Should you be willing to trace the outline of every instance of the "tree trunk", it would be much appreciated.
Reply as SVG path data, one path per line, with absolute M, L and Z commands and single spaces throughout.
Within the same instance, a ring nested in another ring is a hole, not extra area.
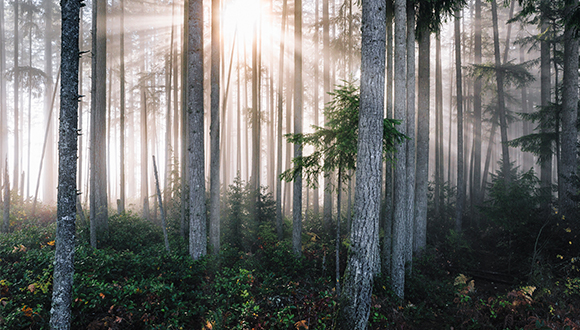
M 392 242 L 393 214 L 393 167 L 391 162 L 387 162 L 385 166 L 385 195 L 384 218 L 384 222 L 383 226 L 385 234 L 383 244 L 383 256 L 382 260 L 385 272 L 390 272 L 391 268 Z M 392 2 L 388 1 L 386 4 L 386 48 L 387 52 L 386 57 L 386 104 L 387 118 L 393 119 L 393 18 L 394 10 Z M 350 224 L 348 228 L 350 231 Z
M 504 74 L 500 57 L 499 33 L 498 28 L 497 5 L 495 0 L 491 1 L 492 12 L 494 47 L 494 51 L 496 74 L 497 90 L 498 108 L 500 123 L 501 146 L 502 150 L 502 159 L 504 180 L 506 188 L 508 187 L 510 182 L 511 182 L 510 167 L 509 146 L 507 144 L 508 139 L 507 136 L 507 126 L 505 105 L 504 86 Z
M 443 163 L 444 159 L 443 150 L 443 122 L 442 81 L 441 48 L 440 33 L 438 32 L 436 36 L 436 59 L 435 88 L 436 134 L 435 150 L 436 152 L 435 169 L 435 183 L 434 194 L 435 214 L 436 218 L 441 216 L 441 208 L 443 201 L 442 187 L 444 183 L 443 172 Z
M 168 239 L 168 235 L 167 231 L 165 211 L 163 205 L 162 198 L 159 181 L 157 167 L 155 160 L 155 156 L 153 156 L 153 161 L 154 171 L 156 186 L 156 190 L 159 206 L 160 211 L 162 228 L 163 232 L 165 247 L 167 252 L 170 252 L 170 248 Z
M 361 87 L 359 127 L 359 137 L 357 149 L 357 160 L 355 198 L 355 215 L 352 225 L 350 250 L 342 293 L 338 324 L 340 329 L 359 330 L 366 329 L 370 310 L 373 279 L 380 269 L 379 246 L 379 219 L 381 199 L 382 145 L 384 108 L 386 35 L 385 6 L 381 1 L 363 1 L 362 7 Z
M 4 161 L 7 160 L 8 154 L 8 112 L 6 98 L 6 79 L 0 79 L 0 164 L 4 164 Z M 0 8 L 0 76 L 4 77 L 6 73 L 6 52 L 5 23 L 4 4 Z M 0 173 L 4 173 L 5 168 L 0 168 Z
M 330 33 L 329 26 L 330 22 L 329 13 L 329 0 L 322 0 L 322 9 L 323 47 L 324 64 L 323 65 L 323 101 L 324 107 L 330 101 L 330 97 L 328 93 L 331 91 L 330 76 L 331 55 L 330 44 Z M 332 221 L 332 198 L 331 194 L 332 186 L 332 173 L 325 172 L 323 177 L 324 181 L 323 217 L 323 226 L 327 232 Z
M 52 26 L 53 22 L 52 17 L 52 0 L 44 0 L 45 10 L 45 67 L 44 71 L 47 77 L 44 98 L 44 108 L 45 122 L 48 128 L 47 153 L 46 161 L 47 165 L 45 173 L 47 173 L 44 178 L 44 202 L 48 204 L 54 203 L 55 199 L 56 185 L 54 181 L 54 165 L 55 161 L 54 156 L 54 124 L 50 114 L 52 111 L 52 94 L 54 87 L 52 65 Z
M 473 98 L 473 134 L 474 138 L 473 177 L 473 186 L 472 190 L 474 195 L 471 198 L 475 207 L 472 208 L 474 212 L 475 222 L 477 225 L 479 222 L 479 213 L 478 206 L 480 206 L 482 201 L 480 194 L 481 188 L 481 166 L 482 132 L 482 81 L 480 77 L 475 77 L 473 89 L 474 93 Z M 481 6 L 481 0 L 475 0 L 474 40 L 474 64 L 477 65 L 482 63 L 482 36 L 481 15 L 482 11 Z
M 427 221 L 429 165 L 429 151 L 430 87 L 430 31 L 421 31 L 419 42 L 418 83 L 418 106 L 417 113 L 418 117 L 417 138 L 416 187 L 414 228 L 415 228 L 413 248 L 415 252 L 419 252 L 426 247 L 426 237 Z
M 120 184 L 119 213 L 123 213 L 125 210 L 125 102 L 125 30 L 124 22 L 125 18 L 124 0 L 120 0 L 120 54 L 119 52 L 120 60 L 120 154 Z
M 561 156 L 561 171 L 559 179 L 561 183 L 563 195 L 559 196 L 560 202 L 560 208 L 563 214 L 571 218 L 575 204 L 573 197 L 576 193 L 576 189 L 573 183 L 573 177 L 576 172 L 578 164 L 577 157 L 577 151 L 578 131 L 577 127 L 578 107 L 578 74 L 579 42 L 577 36 L 575 35 L 576 29 L 572 26 L 572 22 L 568 22 L 565 28 L 564 37 L 564 60 L 562 102 L 562 111 Z M 566 0 L 568 16 L 573 11 L 574 6 L 578 6 L 578 0 Z
M 220 116 L 219 112 L 220 106 L 220 26 L 220 16 L 221 0 L 212 0 L 211 41 L 211 114 L 210 137 L 211 150 L 210 159 L 210 208 L 209 212 L 210 216 L 210 244 L 213 254 L 218 255 L 220 248 L 220 152 L 219 148 L 220 144 Z
M 457 99 L 456 103 L 457 111 L 457 190 L 457 199 L 455 221 L 455 228 L 456 232 L 462 232 L 462 225 L 463 211 L 465 199 L 464 180 L 464 156 L 463 133 L 463 105 L 462 82 L 461 57 L 461 42 L 460 19 L 461 13 L 459 9 L 456 9 L 454 22 L 455 30 L 455 57 L 456 75 L 456 95 Z
M 406 231 L 407 227 L 406 204 L 406 192 L 407 188 L 406 167 L 406 141 L 396 146 L 395 154 L 396 164 L 394 175 L 394 211 L 393 234 L 393 245 L 391 269 L 392 284 L 394 293 L 400 298 L 404 299 L 405 267 L 406 248 L 405 244 L 407 235 Z M 395 83 L 394 88 L 394 118 L 401 121 L 401 123 L 398 128 L 401 133 L 406 134 L 406 94 L 406 35 L 406 0 L 395 0 L 395 38 L 394 79 Z M 358 178 L 356 182 L 360 182 Z
M 148 83 L 146 79 L 142 78 L 141 80 L 140 93 L 140 120 L 141 128 L 140 132 L 141 150 L 141 189 L 142 215 L 143 219 L 150 220 L 148 184 L 149 180 L 148 171 L 148 140 L 149 136 L 148 131 L 148 124 L 147 93 Z M 146 69 L 145 60 L 141 61 L 141 71 L 144 75 Z M 145 49 L 144 37 L 144 33 L 140 33 L 140 37 L 142 44 L 142 48 Z
M 79 17 L 81 3 L 77 1 L 63 0 L 61 4 L 62 11 L 61 68 L 62 81 L 61 85 L 59 143 L 59 163 L 56 244 L 53 279 L 52 307 L 50 313 L 50 329 L 66 330 L 70 329 L 72 316 L 71 311 L 74 265 L 75 229 L 77 194 L 76 178 L 77 168 L 78 111 L 79 47 Z
M 281 33 L 280 49 L 278 74 L 277 109 L 277 156 L 276 187 L 276 227 L 278 239 L 282 241 L 283 235 L 282 194 L 282 182 L 279 177 L 282 172 L 282 157 L 283 147 L 282 140 L 283 106 L 283 94 L 284 72 L 285 44 L 287 12 L 287 0 L 284 0 L 282 10 Z
M 302 62 L 302 0 L 295 0 L 295 33 L 294 38 L 295 42 L 294 53 L 294 69 L 295 67 L 294 80 L 295 85 L 294 90 L 294 134 L 302 134 L 303 100 Z M 302 255 L 301 246 L 302 218 L 302 173 L 300 172 L 295 175 L 293 182 L 293 229 L 292 242 L 294 255 L 298 257 Z M 294 159 L 302 157 L 302 145 L 298 143 L 294 145 Z
M 319 22 L 320 18 L 319 11 L 319 4 L 320 0 L 315 0 L 315 25 L 316 23 L 314 34 L 314 87 L 313 95 L 314 99 L 313 103 L 314 107 L 314 125 L 320 128 L 320 120 L 319 116 L 320 112 L 319 105 L 319 68 L 320 59 L 319 50 L 320 42 L 319 29 Z M 313 210 L 314 216 L 319 216 L 320 212 L 320 208 L 319 203 L 320 202 L 318 185 L 318 183 L 314 189 Z
M 406 201 L 407 205 L 406 216 L 406 233 L 407 237 L 405 245 L 405 258 L 406 268 L 412 269 L 413 236 L 414 232 L 415 210 L 416 156 L 416 140 L 415 123 L 416 119 L 415 98 L 415 39 L 415 9 L 413 1 L 407 1 L 407 64 L 406 80 L 407 104 L 406 121 L 407 129 L 407 136 L 411 139 L 406 142 L 406 182 L 407 186 L 406 191 Z
M 93 3 L 93 17 L 92 38 L 93 42 L 91 103 L 90 156 L 91 171 L 90 172 L 90 210 L 91 232 L 91 245 L 96 248 L 98 244 L 98 240 L 103 238 L 107 231 L 108 214 L 107 203 L 106 138 L 106 50 L 106 1 L 102 0 L 95 0 Z
M 204 154 L 204 108 L 203 99 L 204 95 L 203 82 L 204 78 L 203 63 L 203 0 L 189 0 L 188 7 L 188 35 L 187 78 L 188 100 L 187 104 L 188 120 L 188 148 L 189 154 L 188 158 L 189 186 L 189 231 L 189 252 L 193 259 L 196 260 L 206 255 L 207 251 L 205 185 Z
M 19 153 L 20 151 L 19 128 L 19 89 L 20 91 L 19 82 L 19 1 L 15 0 L 14 3 L 14 62 L 13 60 L 14 68 L 13 74 L 14 84 L 13 83 L 14 91 L 13 97 L 14 105 L 14 146 L 14 163 L 13 190 L 18 194 L 19 184 L 18 179 L 20 176 L 20 172 L 19 165 L 20 157 Z

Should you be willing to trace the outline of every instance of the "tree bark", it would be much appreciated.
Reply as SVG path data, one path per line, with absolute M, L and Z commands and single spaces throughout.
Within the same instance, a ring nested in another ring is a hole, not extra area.
M 302 0 L 295 0 L 295 33 L 294 38 L 295 42 L 294 53 L 294 81 L 295 85 L 294 90 L 294 134 L 302 134 L 303 98 L 302 63 Z M 301 171 L 294 176 L 293 195 L 293 233 L 292 237 L 293 251 L 294 255 L 298 257 L 302 255 L 301 246 L 302 218 L 302 175 Z M 294 159 L 302 157 L 302 145 L 297 142 L 294 146 Z
M 13 75 L 14 81 L 13 85 L 14 89 L 13 99 L 14 105 L 13 116 L 14 114 L 14 156 L 13 163 L 14 161 L 13 190 L 18 194 L 19 186 L 18 178 L 20 177 L 20 171 L 19 167 L 20 163 L 20 158 L 19 151 L 20 153 L 19 124 L 19 89 L 20 91 L 19 82 L 19 0 L 14 0 L 14 59 L 13 63 L 14 67 Z
M 405 245 L 407 235 L 406 196 L 407 187 L 406 168 L 406 141 L 397 145 L 395 154 L 396 162 L 394 174 L 394 211 L 393 234 L 393 244 L 391 270 L 391 274 L 393 290 L 398 297 L 404 299 L 405 267 L 405 258 L 406 254 Z M 406 0 L 395 0 L 395 36 L 394 79 L 395 83 L 394 88 L 394 118 L 400 120 L 401 123 L 398 128 L 401 133 L 406 134 L 406 108 L 407 104 L 406 97 L 406 65 L 406 22 L 407 18 L 406 13 Z
M 578 106 L 578 73 L 579 43 L 578 39 L 575 35 L 576 31 L 572 22 L 567 22 L 564 34 L 564 64 L 562 102 L 562 121 L 561 144 L 561 176 L 558 178 L 561 183 L 563 195 L 559 197 L 562 214 L 570 218 L 573 214 L 575 203 L 572 198 L 576 192 L 572 179 L 576 172 L 578 164 L 577 157 L 578 130 L 577 128 Z M 574 7 L 579 5 L 577 0 L 566 0 L 567 9 L 566 11 L 569 16 Z
M 341 300 L 339 328 L 353 330 L 366 330 L 370 309 L 373 279 L 380 269 L 379 246 L 379 220 L 381 197 L 382 149 L 385 80 L 386 26 L 384 1 L 363 1 L 362 6 L 361 88 L 359 126 L 359 136 L 357 148 L 357 160 L 354 213 L 351 235 L 351 243 Z
M 44 0 L 45 10 L 45 66 L 44 71 L 47 77 L 46 82 L 44 98 L 44 110 L 45 122 L 48 128 L 49 128 L 47 138 L 47 156 L 46 161 L 47 165 L 44 178 L 44 202 L 50 204 L 54 203 L 55 199 L 55 194 L 54 165 L 55 161 L 54 156 L 54 125 L 51 114 L 52 110 L 52 97 L 54 85 L 53 81 L 52 58 L 52 4 L 52 0 Z
M 220 152 L 219 148 L 220 144 L 220 116 L 219 112 L 220 106 L 220 17 L 221 0 L 212 0 L 211 43 L 211 110 L 210 141 L 211 147 L 210 166 L 210 244 L 213 254 L 218 255 L 220 248 Z
M 106 0 L 95 0 L 93 3 L 93 20 L 92 37 L 93 43 L 92 50 L 93 54 L 92 61 L 92 81 L 91 96 L 90 161 L 91 166 L 90 177 L 90 205 L 91 237 L 91 245 L 96 248 L 99 240 L 103 238 L 107 231 L 108 213 L 107 203 L 106 138 L 106 61 Z
M 550 54 L 549 29 L 548 18 L 544 16 L 547 14 L 542 14 L 541 32 L 542 38 L 540 44 L 541 96 L 541 107 L 548 107 L 551 100 L 551 77 L 550 68 L 551 58 Z M 542 143 L 541 154 L 543 159 L 540 165 L 541 167 L 541 180 L 542 208 L 548 212 L 549 205 L 552 195 L 551 191 L 552 179 L 552 142 L 546 138 Z M 551 133 L 547 125 L 540 123 L 540 132 L 543 134 L 547 134 Z
M 61 85 L 59 143 L 59 163 L 57 217 L 56 244 L 53 280 L 52 307 L 50 311 L 50 329 L 66 330 L 70 329 L 74 266 L 75 228 L 77 193 L 76 181 L 77 165 L 78 114 L 79 44 L 79 18 L 81 2 L 73 0 L 63 0 L 61 4 L 62 12 L 61 67 L 62 81 Z
M 414 244 L 413 248 L 415 252 L 419 252 L 426 247 L 427 214 L 429 167 L 429 134 L 430 128 L 429 124 L 430 114 L 430 31 L 421 31 L 419 43 L 418 84 L 418 106 L 417 113 L 418 117 L 417 138 L 416 186 L 415 209 L 415 222 Z
M 4 162 L 8 156 L 8 112 L 6 98 L 6 79 L 0 79 L 0 164 L 4 164 Z M 4 77 L 6 73 L 6 56 L 5 19 L 4 8 L 3 4 L 0 8 L 0 76 Z M 0 168 L 0 173 L 4 173 L 4 168 Z
M 189 0 L 188 7 L 188 39 L 187 78 L 188 100 L 187 104 L 188 120 L 188 140 L 189 204 L 189 252 L 193 259 L 196 260 L 207 254 L 206 212 L 205 191 L 204 148 L 204 108 L 203 99 L 204 95 L 203 82 L 204 78 L 203 61 L 203 0 Z
M 282 172 L 282 155 L 283 151 L 282 146 L 283 100 L 283 94 L 284 72 L 285 44 L 287 12 L 287 0 L 284 0 L 282 10 L 281 33 L 280 49 L 278 75 L 277 108 L 277 156 L 276 187 L 276 227 L 278 238 L 281 241 L 283 237 L 282 192 L 282 180 L 280 180 L 280 175 Z
M 324 64 L 323 65 L 323 101 L 324 107 L 330 101 L 330 97 L 328 93 L 331 91 L 330 76 L 331 76 L 330 69 L 331 61 L 330 38 L 330 31 L 329 26 L 330 22 L 329 13 L 329 0 L 322 0 L 322 9 L 323 47 Z M 327 232 L 332 221 L 332 197 L 331 193 L 332 187 L 332 173 L 325 172 L 323 177 L 324 181 L 323 217 L 323 225 Z
M 164 238 L 165 247 L 167 252 L 170 252 L 170 248 L 168 238 L 167 228 L 166 223 L 166 219 L 165 210 L 163 206 L 161 191 L 159 181 L 159 179 L 157 167 L 155 160 L 155 156 L 153 156 L 153 163 L 154 171 L 156 186 L 156 191 L 159 205 L 161 220 L 162 227 Z
M 478 223 L 479 215 L 478 207 L 482 201 L 480 192 L 481 190 L 481 180 L 482 124 L 482 81 L 480 77 L 475 77 L 473 91 L 474 91 L 473 100 L 473 134 L 474 138 L 473 177 L 473 186 L 472 190 L 475 196 L 472 196 L 472 201 L 474 201 L 474 215 L 476 224 Z M 474 64 L 477 65 L 482 63 L 482 36 L 481 15 L 482 11 L 481 6 L 481 0 L 475 0 L 474 38 Z
M 413 236 L 414 232 L 415 210 L 415 194 L 416 172 L 416 136 L 415 127 L 416 123 L 415 94 L 415 85 L 416 81 L 415 76 L 415 41 L 416 37 L 415 30 L 415 9 L 413 1 L 407 1 L 407 38 L 406 42 L 407 46 L 407 70 L 406 75 L 407 109 L 406 113 L 407 119 L 407 136 L 411 139 L 406 142 L 406 182 L 407 186 L 406 191 L 406 201 L 407 205 L 406 216 L 406 233 L 407 237 L 405 245 L 405 255 L 406 268 L 410 270 L 412 269 Z
M 464 156 L 463 133 L 463 105 L 462 82 L 461 57 L 461 49 L 460 10 L 456 8 L 454 21 L 455 33 L 455 57 L 456 75 L 456 95 L 457 99 L 456 103 L 457 111 L 457 190 L 457 199 L 455 221 L 455 228 L 456 232 L 462 232 L 462 225 L 463 211 L 465 199 L 464 180 Z
M 120 51 L 119 55 L 120 63 L 120 184 L 119 213 L 123 213 L 125 210 L 125 102 L 125 36 L 125 28 L 124 23 L 125 17 L 124 0 L 120 0 Z

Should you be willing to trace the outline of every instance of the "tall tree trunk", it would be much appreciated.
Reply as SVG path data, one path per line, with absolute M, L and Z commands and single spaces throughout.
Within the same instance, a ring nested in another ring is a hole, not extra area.
M 329 0 L 322 0 L 322 9 L 323 47 L 324 64 L 323 65 L 323 99 L 324 107 L 330 101 L 330 97 L 328 93 L 331 89 L 330 79 L 331 77 L 330 69 L 331 61 L 330 38 L 330 33 L 329 26 L 330 22 L 329 13 Z M 331 194 L 332 186 L 332 181 L 331 179 L 332 173 L 326 172 L 324 174 L 324 188 L 323 211 L 323 226 L 327 232 L 332 221 L 332 198 Z
M 210 220 L 210 244 L 213 254 L 218 255 L 220 248 L 220 152 L 219 148 L 220 142 L 220 120 L 219 116 L 220 102 L 220 23 L 221 0 L 212 0 L 211 40 L 211 114 L 210 137 L 211 148 L 210 155 Z
M 6 79 L 0 79 L 0 164 L 4 165 L 4 161 L 7 160 L 8 154 L 8 114 L 6 98 Z M 0 76 L 4 77 L 6 73 L 6 50 L 5 25 L 4 2 L 0 7 Z M 4 173 L 4 168 L 0 168 L 0 173 Z
M 207 254 L 206 212 L 205 191 L 204 148 L 204 108 L 203 99 L 204 95 L 203 82 L 204 78 L 203 63 L 203 0 L 189 0 L 188 7 L 188 35 L 187 78 L 188 100 L 187 104 L 188 120 L 188 146 L 189 198 L 189 252 L 193 259 L 196 260 Z
M 460 9 L 456 9 L 454 22 L 455 32 L 455 44 L 456 88 L 456 95 L 457 99 L 456 103 L 457 111 L 457 190 L 457 199 L 455 221 L 455 228 L 456 232 L 461 232 L 462 228 L 463 209 L 465 201 L 464 168 L 464 156 L 463 133 L 463 103 L 461 57 L 461 42 L 460 19 L 461 12 Z
M 439 218 L 441 215 L 441 208 L 443 204 L 444 194 L 442 193 L 442 189 L 444 182 L 443 164 L 444 162 L 443 139 L 443 99 L 442 76 L 441 44 L 440 34 L 439 31 L 436 36 L 436 75 L 435 79 L 436 119 L 436 155 L 440 157 L 436 157 L 435 180 L 435 193 L 434 191 L 435 215 Z
M 71 312 L 74 266 L 75 228 L 77 193 L 76 178 L 77 168 L 78 110 L 79 48 L 79 15 L 81 3 L 79 1 L 63 0 L 61 4 L 62 11 L 61 74 L 63 78 L 61 83 L 59 143 L 59 161 L 56 245 L 54 265 L 52 303 L 50 322 L 50 329 L 66 330 L 70 329 L 72 317 Z
M 393 234 L 393 245 L 391 269 L 392 284 L 394 293 L 400 298 L 404 298 L 406 242 L 407 233 L 406 198 L 407 183 L 406 172 L 406 141 L 396 146 L 395 159 L 396 157 L 396 163 L 394 174 L 394 211 Z M 407 18 L 406 11 L 406 0 L 395 0 L 395 36 L 394 79 L 395 83 L 394 88 L 394 118 L 401 121 L 399 128 L 400 133 L 406 134 L 406 108 L 407 104 L 406 97 L 406 74 L 407 70 L 406 57 L 406 22 Z M 356 182 L 360 182 L 358 178 Z
M 475 77 L 473 89 L 474 93 L 473 98 L 473 130 L 474 142 L 473 173 L 473 186 L 472 190 L 475 195 L 471 197 L 475 207 L 471 208 L 474 210 L 475 223 L 479 224 L 479 214 L 478 207 L 482 202 L 480 194 L 481 188 L 481 160 L 482 138 L 482 81 L 480 77 Z M 474 64 L 477 65 L 482 63 L 482 36 L 481 15 L 482 11 L 481 6 L 481 0 L 475 0 L 474 40 Z
M 415 201 L 414 244 L 413 248 L 415 252 L 420 252 L 426 245 L 427 216 L 429 167 L 429 149 L 430 89 L 430 31 L 421 31 L 419 42 L 418 83 L 418 105 L 417 114 L 418 118 L 417 135 L 416 190 Z
M 260 166 L 261 161 L 260 156 L 261 145 L 260 140 L 261 110 L 260 97 L 261 65 L 259 55 L 259 22 L 254 22 L 254 36 L 252 46 L 252 119 L 251 123 L 252 141 L 252 165 L 250 181 L 253 196 L 251 198 L 251 210 L 253 219 L 257 221 L 257 207 L 260 196 L 260 183 L 261 185 L 260 174 L 261 169 Z
M 287 9 L 287 0 L 283 0 L 282 12 L 280 49 L 278 75 L 277 108 L 277 155 L 276 188 L 276 227 L 278 238 L 281 241 L 283 237 L 282 200 L 282 181 L 279 177 L 282 172 L 282 140 L 283 106 L 283 91 L 284 75 L 285 41 L 286 31 Z
M 46 163 L 47 165 L 45 173 L 47 173 L 44 178 L 44 203 L 52 204 L 55 200 L 55 195 L 54 164 L 55 163 L 54 156 L 54 125 L 50 115 L 52 108 L 52 97 L 54 85 L 52 78 L 53 77 L 52 62 L 52 0 L 44 0 L 45 10 L 45 67 L 44 71 L 47 77 L 44 98 L 44 110 L 45 122 L 48 128 L 49 126 L 46 155 L 47 153 Z
M 390 272 L 391 268 L 392 240 L 393 218 L 393 165 L 388 161 L 385 166 L 385 193 L 384 222 L 383 227 L 385 232 L 383 244 L 383 256 L 382 260 L 385 272 Z M 387 1 L 386 6 L 386 48 L 387 52 L 386 57 L 386 105 L 387 117 L 393 119 L 393 18 L 394 10 L 392 1 Z M 347 229 L 350 230 L 350 224 Z
M 406 191 L 406 201 L 407 205 L 406 216 L 406 232 L 407 238 L 405 250 L 406 267 L 410 270 L 412 269 L 413 236 L 414 232 L 415 210 L 416 156 L 416 140 L 415 123 L 416 119 L 415 98 L 415 47 L 415 9 L 413 1 L 407 1 L 407 55 L 407 70 L 406 74 L 407 110 L 407 136 L 411 138 L 406 142 L 406 182 L 407 186 Z
M 14 103 L 14 111 L 13 115 L 14 119 L 14 163 L 13 190 L 17 193 L 19 189 L 19 184 L 18 179 L 20 176 L 20 171 L 19 167 L 20 161 L 20 156 L 19 154 L 20 150 L 19 127 L 19 51 L 19 0 L 14 0 L 14 62 L 13 60 L 14 67 L 13 73 L 14 83 L 13 85 L 14 89 L 13 99 Z
M 570 20 L 571 14 L 578 5 L 578 0 L 566 0 L 566 7 L 567 21 L 564 34 L 564 64 L 562 102 L 562 109 L 561 158 L 561 170 L 559 181 L 562 187 L 563 196 L 559 196 L 560 202 L 560 208 L 563 214 L 571 218 L 575 204 L 573 197 L 576 192 L 572 179 L 577 170 L 578 165 L 577 156 L 578 151 L 577 147 L 578 135 L 577 123 L 578 111 L 578 75 L 579 43 L 575 28 Z
M 350 250 L 342 293 L 342 300 L 339 324 L 339 329 L 359 330 L 366 329 L 370 310 L 371 297 L 374 277 L 380 270 L 379 245 L 379 221 L 381 198 L 382 142 L 384 108 L 386 35 L 385 6 L 381 1 L 363 1 L 362 6 L 361 87 L 359 129 L 359 136 L 357 150 L 357 160 L 355 198 L 355 208 L 350 241 Z
M 119 52 L 120 60 L 120 184 L 119 213 L 123 213 L 125 210 L 125 102 L 125 30 L 125 25 L 124 27 L 125 15 L 124 0 L 120 0 L 120 54 Z
M 507 144 L 508 139 L 507 136 L 507 126 L 505 105 L 504 86 L 504 74 L 500 57 L 499 33 L 498 30 L 497 4 L 495 0 L 492 0 L 491 4 L 492 10 L 493 37 L 494 39 L 494 51 L 496 75 L 497 89 L 498 108 L 500 123 L 501 146 L 502 150 L 502 162 L 503 166 L 502 170 L 504 175 L 504 181 L 507 188 L 511 181 L 510 168 L 509 147 Z
M 319 4 L 320 0 L 315 0 L 315 20 L 314 43 L 314 96 L 313 94 L 314 99 L 313 103 L 314 107 L 314 125 L 318 127 L 320 126 L 320 122 L 319 95 L 319 67 L 320 59 L 319 48 L 320 44 L 319 23 L 320 18 L 319 11 Z M 315 189 L 314 187 L 313 212 L 315 216 L 319 216 L 320 212 L 320 208 L 319 204 L 320 200 L 318 185 L 317 184 Z
M 92 38 L 93 42 L 91 103 L 90 156 L 91 171 L 90 172 L 90 205 L 91 237 L 91 245 L 96 248 L 98 240 L 103 238 L 108 229 L 107 189 L 106 138 L 106 34 L 106 1 L 102 0 L 95 0 L 93 3 L 93 17 Z
M 294 90 L 294 134 L 302 134 L 303 100 L 302 62 L 302 0 L 295 0 L 295 33 L 294 38 L 295 42 L 294 51 L 294 81 L 295 85 Z M 301 246 L 302 218 L 302 175 L 301 171 L 295 175 L 293 182 L 293 233 L 292 237 L 293 251 L 294 255 L 298 257 L 302 255 Z M 294 159 L 302 157 L 302 145 L 297 143 L 294 146 Z
M 141 150 L 140 152 L 141 156 L 141 189 L 142 215 L 143 219 L 150 220 L 149 199 L 149 189 L 148 162 L 149 158 L 148 142 L 149 137 L 148 128 L 148 106 L 147 93 L 148 83 L 144 76 L 143 77 L 141 80 L 140 93 L 140 120 L 141 128 L 140 132 Z M 146 75 L 146 64 L 145 66 L 146 58 L 141 63 L 141 71 L 143 75 Z M 141 32 L 140 37 L 143 49 L 145 49 L 144 34 Z

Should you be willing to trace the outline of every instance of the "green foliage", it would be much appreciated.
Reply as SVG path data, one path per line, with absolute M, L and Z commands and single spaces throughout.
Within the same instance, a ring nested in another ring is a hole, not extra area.
M 360 94 L 359 87 L 345 80 L 343 85 L 337 87 L 334 91 L 329 93 L 333 98 L 327 105 L 324 112 L 326 122 L 324 127 L 314 126 L 315 132 L 308 134 L 286 134 L 289 143 L 314 146 L 314 153 L 293 159 L 293 167 L 281 173 L 281 179 L 290 182 L 299 174 L 303 176 L 308 185 L 314 188 L 318 186 L 318 177 L 324 172 L 331 172 L 337 169 L 341 172 L 343 183 L 349 180 L 348 171 L 356 169 L 356 159 L 358 135 L 358 125 L 360 101 Z M 383 119 L 383 152 L 386 157 L 395 150 L 395 145 L 408 137 L 396 130 L 395 125 L 401 123 L 395 119 Z

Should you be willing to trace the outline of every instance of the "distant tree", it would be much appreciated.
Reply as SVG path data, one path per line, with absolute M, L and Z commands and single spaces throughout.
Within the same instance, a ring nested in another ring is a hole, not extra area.
M 62 10 L 61 69 L 62 80 L 60 98 L 59 159 L 56 246 L 54 266 L 52 302 L 52 307 L 50 313 L 50 328 L 56 330 L 70 330 L 71 318 L 71 311 L 74 265 L 75 230 L 77 193 L 76 184 L 77 162 L 78 117 L 79 41 L 79 21 L 81 1 L 75 0 L 62 0 L 61 5 Z
M 52 16 L 53 8 L 53 0 L 44 0 L 44 7 L 45 25 L 44 32 L 45 38 L 44 42 L 45 46 L 45 63 L 44 72 L 46 76 L 46 83 L 44 97 L 44 114 L 47 127 L 49 128 L 46 154 L 47 157 L 46 162 L 47 166 L 46 171 L 47 174 L 44 178 L 44 201 L 50 203 L 54 202 L 55 189 L 54 174 L 55 173 L 54 168 L 54 126 L 52 116 L 50 115 L 52 111 L 52 97 L 54 85 L 53 78 L 53 72 L 52 68 L 53 64 L 52 59 L 53 55 L 52 46 L 53 33 L 52 30 L 53 20 Z
M 295 85 L 294 92 L 294 130 L 295 134 L 302 134 L 303 100 L 302 61 L 302 0 L 295 0 L 295 36 L 294 40 L 295 44 L 294 49 L 294 81 Z M 293 200 L 293 230 L 292 239 L 294 255 L 301 256 L 302 214 L 302 171 L 299 170 L 294 173 Z M 297 140 L 294 144 L 294 157 L 298 158 L 302 157 L 302 143 Z
M 20 79 L 19 74 L 19 42 L 20 44 L 19 35 L 19 0 L 14 0 L 14 50 L 13 73 L 14 85 L 13 83 L 14 91 L 13 97 L 14 107 L 13 113 L 14 121 L 14 160 L 13 158 L 14 163 L 13 190 L 18 193 L 19 182 L 18 178 L 20 177 L 20 158 L 19 154 L 20 150 L 19 119 L 19 89 L 20 91 L 19 83 Z
M 188 155 L 189 212 L 189 252 L 193 259 L 196 260 L 206 255 L 207 251 L 206 208 L 204 158 L 204 104 L 203 100 L 204 94 L 203 83 L 204 79 L 203 60 L 203 0 L 190 0 L 187 12 L 188 16 L 187 22 L 188 26 L 187 85 L 187 109 Z
M 0 164 L 3 164 L 7 157 L 8 151 L 8 114 L 6 98 L 6 79 L 0 79 Z M 0 7 L 0 76 L 3 77 L 6 73 L 6 64 L 5 25 L 4 2 Z M 4 171 L 0 169 L 0 173 L 4 173 Z
M 94 0 L 92 9 L 93 13 L 92 43 L 92 81 L 91 96 L 90 159 L 91 168 L 90 175 L 90 235 L 91 245 L 96 248 L 99 241 L 108 230 L 108 216 L 106 146 L 106 81 L 107 74 L 106 67 L 106 8 L 107 2 L 104 0 Z
M 10 205 L 10 186 L 8 170 L 8 161 L 5 157 L 5 162 L 3 184 L 4 191 L 3 192 L 4 196 L 3 197 L 3 215 L 2 232 L 7 233 L 9 232 L 9 227 Z
M 461 41 L 460 20 L 461 10 L 458 6 L 455 11 L 454 25 L 455 47 L 456 92 L 457 122 L 457 200 L 455 220 L 455 231 L 459 233 L 462 229 L 463 210 L 465 202 L 464 167 L 464 147 L 463 138 L 464 134 L 463 127 L 463 104 L 461 54 Z
M 210 244 L 213 254 L 218 255 L 220 248 L 220 149 L 220 120 L 219 116 L 220 102 L 220 26 L 221 22 L 220 17 L 221 0 L 212 0 L 211 39 L 211 100 L 210 149 L 210 213 Z
M 120 133 L 119 131 L 120 139 L 120 179 L 119 214 L 125 211 L 125 170 L 125 122 L 126 118 L 125 111 L 125 50 L 125 9 L 124 0 L 120 0 L 119 7 L 120 5 L 120 17 L 119 32 L 120 46 L 119 50 L 120 82 L 120 112 L 119 117 Z

